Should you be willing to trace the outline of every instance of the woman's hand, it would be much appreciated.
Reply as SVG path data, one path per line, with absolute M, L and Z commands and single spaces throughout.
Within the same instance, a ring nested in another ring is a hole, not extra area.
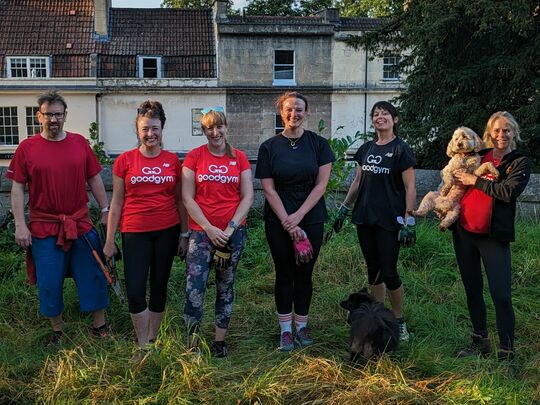
M 473 174 L 468 173 L 461 171 L 456 171 L 453 175 L 458 182 L 466 186 L 474 185 L 476 182 L 477 178 L 478 177 Z
M 289 232 L 296 227 L 297 227 L 300 222 L 303 218 L 303 215 L 301 214 L 297 212 L 294 213 L 287 216 L 281 223 L 284 229 Z
M 229 235 L 228 235 L 222 230 L 212 225 L 211 225 L 204 230 L 207 235 L 211 241 L 213 245 L 220 247 L 221 247 L 225 246 L 229 238 Z
M 296 226 L 289 231 L 288 231 L 290 236 L 292 240 L 297 241 L 305 239 L 305 233 L 300 227 Z
M 186 255 L 188 250 L 188 246 L 189 238 L 187 237 L 180 237 L 179 240 L 177 252 L 177 256 L 181 257 L 180 258 L 184 259 Z
M 118 252 L 115 244 L 114 241 L 106 241 L 105 245 L 104 243 L 103 251 L 104 255 L 109 259 L 112 257 L 114 257 L 117 253 Z
M 21 224 L 16 226 L 14 235 L 17 245 L 25 248 L 29 247 L 32 243 L 32 238 L 31 233 L 29 229 L 26 224 Z

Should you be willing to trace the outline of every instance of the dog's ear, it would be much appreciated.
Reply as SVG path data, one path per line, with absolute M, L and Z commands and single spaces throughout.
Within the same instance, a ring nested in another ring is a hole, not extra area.
M 340 302 L 340 306 L 344 309 L 348 311 L 350 311 L 352 310 L 352 306 L 350 300 L 348 299 Z
M 474 140 L 474 152 L 478 152 L 483 149 L 485 148 L 485 146 L 481 138 L 475 133 L 473 138 Z

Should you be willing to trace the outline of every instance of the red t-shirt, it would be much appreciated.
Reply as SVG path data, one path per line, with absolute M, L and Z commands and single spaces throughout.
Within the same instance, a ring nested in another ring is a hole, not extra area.
M 73 133 L 66 132 L 66 138 L 60 141 L 51 141 L 44 138 L 39 134 L 24 140 L 18 147 L 8 169 L 6 177 L 20 183 L 28 183 L 29 199 L 29 209 L 53 214 L 62 214 L 71 215 L 88 204 L 88 197 L 86 189 L 87 181 L 101 172 L 101 167 L 89 145 L 88 140 L 81 135 Z M 57 236 L 61 224 L 33 221 L 29 226 L 30 231 L 34 237 L 42 238 L 50 236 Z M 78 234 L 82 235 L 90 230 L 92 226 L 91 219 L 87 218 L 78 223 Z
M 492 197 L 488 196 L 482 191 L 474 187 L 470 187 L 464 196 L 461 201 L 461 206 L 460 225 L 469 232 L 483 234 L 487 234 L 490 228 L 490 224 L 492 204 Z M 493 159 L 493 152 L 490 151 L 484 155 L 481 162 L 492 162 L 496 168 L 500 164 L 500 160 Z M 481 177 L 488 179 L 493 180 L 493 176 L 491 174 L 487 174 Z
M 196 188 L 195 201 L 199 206 L 208 221 L 213 225 L 221 229 L 225 229 L 235 213 L 241 199 L 240 188 L 241 181 L 240 176 L 242 172 L 251 168 L 246 155 L 238 149 L 233 149 L 237 158 L 232 158 L 226 155 L 220 157 L 212 155 L 208 150 L 207 145 L 203 145 L 189 152 L 185 158 L 183 165 L 194 172 Z M 190 216 L 189 221 L 189 228 L 195 230 L 203 230 Z
M 124 181 L 125 193 L 120 228 L 121 232 L 145 232 L 164 229 L 174 226 L 180 222 L 175 197 L 175 185 L 181 181 L 181 164 L 176 154 L 163 150 L 157 157 L 146 157 L 136 148 L 120 155 L 114 163 L 113 174 L 119 177 Z

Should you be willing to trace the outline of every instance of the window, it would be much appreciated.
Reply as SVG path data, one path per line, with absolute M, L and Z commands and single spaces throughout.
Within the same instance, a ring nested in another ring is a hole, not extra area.
M 192 111 L 192 136 L 201 136 L 203 135 L 200 122 L 201 116 L 201 112 L 202 108 L 193 108 Z
M 274 60 L 273 85 L 295 85 L 295 72 L 294 51 L 290 50 L 275 50 L 274 56 Z
M 40 124 L 37 119 L 36 114 L 39 109 L 39 107 L 26 107 L 26 131 L 27 137 L 30 137 L 41 131 L 41 127 Z
M 17 78 L 45 78 L 50 77 L 49 60 L 47 57 L 7 57 L 8 67 L 8 77 Z
M 138 60 L 139 76 L 141 78 L 162 78 L 161 65 L 161 57 L 138 56 Z
M 282 121 L 281 117 L 279 114 L 275 114 L 275 133 L 276 135 L 280 133 L 284 130 L 284 125 Z
M 0 107 L 0 145 L 18 145 L 19 143 L 18 118 L 17 115 L 17 107 Z
M 383 58 L 383 81 L 400 81 L 399 73 L 397 70 L 397 66 L 399 62 L 399 55 L 393 54 L 386 54 Z

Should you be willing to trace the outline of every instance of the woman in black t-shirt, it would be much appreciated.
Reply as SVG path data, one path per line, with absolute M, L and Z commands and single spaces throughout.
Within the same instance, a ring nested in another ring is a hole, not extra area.
M 307 327 L 308 313 L 312 295 L 312 271 L 322 243 L 324 221 L 328 218 L 323 196 L 330 176 L 331 164 L 335 159 L 326 139 L 302 127 L 308 108 L 308 100 L 298 92 L 286 92 L 275 101 L 285 128 L 282 133 L 267 140 L 260 146 L 255 177 L 261 179 L 265 197 L 265 231 L 276 270 L 275 291 L 275 298 L 281 332 L 280 339 L 280 350 L 289 352 L 296 345 L 307 346 L 313 343 Z M 297 262 L 293 242 L 304 240 L 307 236 L 313 248 L 313 255 L 307 263 Z M 293 307 L 295 315 L 296 335 L 293 339 L 292 329 Z
M 348 213 L 350 204 L 354 203 L 352 222 L 356 224 L 359 242 L 368 269 L 368 281 L 371 286 L 371 291 L 378 301 L 383 302 L 387 291 L 392 306 L 392 310 L 400 325 L 400 340 L 408 340 L 409 336 L 403 316 L 403 302 L 404 292 L 402 282 L 397 272 L 397 263 L 400 245 L 398 235 L 402 226 L 396 221 L 397 217 L 404 217 L 404 223 L 414 224 L 414 218 L 409 214 L 414 208 L 416 200 L 415 175 L 414 167 L 416 163 L 413 153 L 407 144 L 397 136 L 397 126 L 399 119 L 395 107 L 386 101 L 376 102 L 371 111 L 372 122 L 377 134 L 377 139 L 363 144 L 358 150 L 354 158 L 358 165 L 357 172 L 339 213 Z M 337 232 L 343 223 L 337 220 L 334 227 Z M 411 229 L 403 225 L 406 230 Z

